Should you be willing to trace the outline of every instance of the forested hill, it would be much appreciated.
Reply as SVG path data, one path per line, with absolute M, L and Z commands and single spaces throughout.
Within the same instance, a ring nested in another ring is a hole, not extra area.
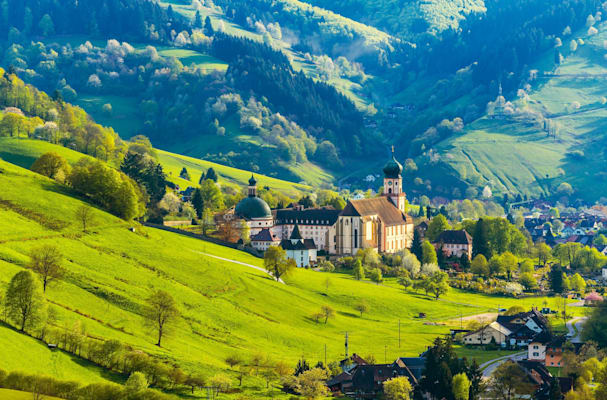
M 46 36 L 50 34 L 84 34 L 99 37 L 108 36 L 139 39 L 147 38 L 156 40 L 165 41 L 171 38 L 171 30 L 179 32 L 187 28 L 189 22 L 155 3 L 147 0 L 86 0 L 62 2 L 39 0 L 4 0 L 0 12 L 0 34 L 4 37 L 15 40 L 21 35 L 25 37 L 36 36 Z
M 423 184 L 408 188 L 414 197 L 422 194 L 449 197 L 482 191 L 481 180 L 467 178 L 452 168 L 436 170 L 437 152 L 486 112 L 487 104 L 496 98 L 500 84 L 509 99 L 526 86 L 538 56 L 552 49 L 558 36 L 585 27 L 589 16 L 600 23 L 603 6 L 594 0 L 485 0 L 449 1 L 275 0 L 187 0 L 82 0 L 65 5 L 43 0 L 4 0 L 0 8 L 2 65 L 15 71 L 21 78 L 51 94 L 56 93 L 81 106 L 126 137 L 141 133 L 149 137 L 161 148 L 287 179 L 309 183 L 367 189 L 366 177 L 378 170 L 390 145 L 396 145 L 397 155 L 408 167 L 409 181 L 419 178 Z M 516 192 L 531 193 L 526 186 L 514 185 Z M 455 182 L 458 190 L 444 190 Z

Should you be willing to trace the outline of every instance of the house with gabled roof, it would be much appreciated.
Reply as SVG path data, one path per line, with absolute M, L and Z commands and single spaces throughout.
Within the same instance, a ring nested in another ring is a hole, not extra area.
M 280 247 L 284 249 L 289 259 L 293 259 L 298 267 L 309 267 L 317 262 L 317 253 L 316 246 L 313 239 L 303 239 L 298 226 L 296 224 L 289 239 L 283 239 L 280 243 Z
M 400 377 L 406 377 L 413 387 L 418 383 L 418 379 L 405 362 L 400 358 L 394 362 L 389 364 L 369 364 L 361 359 L 357 362 L 353 363 L 353 367 L 348 369 L 326 382 L 326 384 L 333 394 L 341 393 L 349 397 L 359 399 L 376 399 L 382 396 L 383 390 L 383 383 L 393 378 Z
M 250 236 L 250 242 L 252 247 L 259 251 L 264 252 L 271 246 L 278 246 L 281 242 L 279 238 L 275 235 L 272 232 L 269 228 L 263 228 L 256 234 Z
M 506 346 L 508 338 L 512 332 L 502 325 L 495 321 L 475 331 L 467 334 L 463 337 L 463 343 L 466 345 L 486 345 L 492 343 L 502 346 Z
M 464 255 L 471 259 L 472 257 L 472 237 L 463 229 L 461 230 L 447 230 L 442 232 L 437 238 L 433 244 L 437 250 L 437 251 L 442 250 L 446 257 L 455 257 L 459 258 Z

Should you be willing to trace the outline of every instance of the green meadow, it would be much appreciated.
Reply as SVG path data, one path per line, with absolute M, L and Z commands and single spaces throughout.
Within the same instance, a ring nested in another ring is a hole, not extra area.
M 0 389 L 0 397 L 4 400 L 31 400 L 33 395 L 30 393 L 18 391 L 6 389 Z M 44 396 L 43 398 L 46 400 L 60 400 L 55 397 Z
M 607 38 L 607 24 L 596 25 L 600 33 L 590 36 L 584 31 L 561 39 L 564 44 L 560 50 L 564 58 L 563 62 L 555 68 L 553 50 L 538 57 L 537 63 L 529 68 L 537 71 L 537 78 L 530 81 L 531 87 L 527 99 L 506 98 L 516 106 L 541 113 L 547 122 L 556 127 L 556 136 L 549 136 L 540 124 L 532 124 L 527 121 L 513 118 L 493 119 L 486 116 L 466 125 L 463 133 L 450 138 L 437 145 L 442 160 L 460 178 L 481 187 L 488 184 L 495 193 L 528 193 L 536 196 L 553 194 L 560 183 L 565 181 L 571 184 L 581 198 L 596 199 L 602 197 L 605 178 L 603 167 L 606 159 L 602 146 L 595 145 L 605 139 L 607 128 L 607 108 L 602 99 L 607 89 L 607 68 L 604 57 L 604 42 Z M 569 41 L 582 39 L 585 44 L 580 44 L 575 52 L 569 49 Z M 575 151 L 580 151 L 582 155 L 574 159 L 566 154 Z
M 90 335 L 106 339 L 117 339 L 135 348 L 180 366 L 187 372 L 199 371 L 209 377 L 220 371 L 231 373 L 224 360 L 229 354 L 238 353 L 248 356 L 259 353 L 294 365 L 302 356 L 314 363 L 324 359 L 325 344 L 329 361 L 341 359 L 344 352 L 344 334 L 348 332 L 351 352 L 375 356 L 378 361 L 392 360 L 399 356 L 416 356 L 436 338 L 449 332 L 448 321 L 458 317 L 493 311 L 499 307 L 540 305 L 553 300 L 540 298 L 517 299 L 470 294 L 454 290 L 437 301 L 424 295 L 404 291 L 392 279 L 379 286 L 368 281 L 356 281 L 348 274 L 314 272 L 309 270 L 298 270 L 285 279 L 286 285 L 276 282 L 263 272 L 240 264 L 206 256 L 213 255 L 260 267 L 263 261 L 246 253 L 198 240 L 125 222 L 100 210 L 95 210 L 93 227 L 84 234 L 73 216 L 81 201 L 70 189 L 7 162 L 0 160 L 0 198 L 22 208 L 0 208 L 0 293 L 4 290 L 12 276 L 27 265 L 29 253 L 44 244 L 54 244 L 62 250 L 66 276 L 47 290 L 46 297 L 57 318 L 54 325 L 70 329 L 78 320 Z M 58 377 L 86 382 L 98 380 L 120 380 L 85 362 L 64 353 L 48 351 L 42 343 L 2 325 L 0 329 L 0 344 L 3 349 L 0 368 L 11 370 L 37 368 Z M 164 289 L 173 294 L 179 306 L 181 317 L 161 349 L 155 346 L 154 333 L 145 327 L 142 314 L 147 296 L 155 289 Z M 254 377 L 246 377 L 242 390 L 255 398 L 280 395 L 277 389 L 266 389 L 264 382 Z M 336 315 L 326 323 L 316 323 L 311 316 L 327 304 L 336 310 Z M 485 360 L 494 354 L 466 349 L 466 355 Z M 371 309 L 361 317 L 354 308 L 363 299 Z M 62 228 L 49 230 L 49 221 Z M 428 314 L 425 319 L 417 318 L 420 312 Z

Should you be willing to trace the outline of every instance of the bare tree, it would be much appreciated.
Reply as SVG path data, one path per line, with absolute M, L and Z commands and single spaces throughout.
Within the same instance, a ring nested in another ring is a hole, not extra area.
M 156 345 L 160 347 L 162 339 L 167 333 L 169 326 L 176 321 L 179 315 L 175 300 L 173 298 L 168 292 L 161 290 L 156 290 L 147 300 L 147 305 L 146 316 L 148 324 L 154 327 L 157 331 L 157 335 L 158 339 Z
M 57 247 L 50 245 L 45 245 L 35 249 L 31 252 L 30 259 L 30 268 L 41 276 L 43 284 L 43 292 L 45 292 L 48 285 L 53 281 L 62 278 L 64 274 L 64 270 L 61 266 L 62 255 Z
M 75 215 L 77 220 L 81 223 L 83 232 L 86 232 L 88 226 L 92 225 L 93 215 L 93 208 L 85 204 L 84 204 L 76 209 Z

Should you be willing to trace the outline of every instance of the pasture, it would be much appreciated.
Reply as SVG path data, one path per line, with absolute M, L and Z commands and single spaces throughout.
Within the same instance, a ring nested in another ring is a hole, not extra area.
M 354 280 L 351 275 L 298 270 L 285 279 L 286 284 L 277 283 L 264 273 L 245 266 L 206 256 L 210 254 L 262 267 L 262 260 L 236 250 L 123 221 L 100 210 L 95 210 L 94 226 L 87 232 L 82 232 L 73 214 L 82 201 L 67 188 L 9 163 L 0 160 L 1 199 L 37 212 L 37 219 L 19 209 L 0 208 L 0 292 L 4 290 L 11 277 L 27 265 L 30 253 L 43 244 L 54 244 L 63 252 L 66 276 L 47 290 L 46 296 L 57 318 L 55 326 L 69 328 L 79 321 L 91 336 L 108 339 L 115 339 L 181 367 L 188 372 L 198 371 L 209 377 L 220 371 L 231 373 L 224 360 L 230 354 L 239 353 L 247 357 L 259 353 L 293 365 L 303 356 L 312 363 L 323 360 L 325 344 L 329 361 L 342 359 L 344 335 L 348 332 L 351 352 L 374 356 L 379 362 L 392 360 L 399 356 L 415 356 L 431 344 L 435 337 L 449 332 L 449 326 L 444 322 L 460 316 L 473 315 L 516 304 L 528 307 L 551 300 L 541 298 L 517 299 L 471 294 L 453 290 L 438 301 L 421 294 L 405 291 L 390 279 L 381 285 Z M 50 363 L 55 366 L 54 374 L 78 380 L 110 379 L 101 370 L 61 353 L 49 353 L 42 345 L 34 346 L 30 338 L 3 327 L 0 331 L 0 343 L 14 343 L 3 348 L 0 369 L 22 369 L 29 366 L 21 356 L 25 348 L 37 348 L 36 361 L 42 370 Z M 143 313 L 147 298 L 153 289 L 168 290 L 177 301 L 182 316 L 161 349 L 155 346 L 154 333 L 145 327 Z M 277 388 L 265 389 L 265 383 L 255 377 L 246 377 L 243 390 L 255 397 L 278 395 Z M 327 304 L 336 311 L 336 317 L 317 323 L 311 316 Z M 354 308 L 362 299 L 369 305 L 370 310 L 361 317 Z M 55 231 L 44 228 L 50 219 L 64 227 Z M 416 317 L 421 311 L 428 315 L 424 320 Z M 62 357 L 61 363 L 52 361 L 57 354 Z

